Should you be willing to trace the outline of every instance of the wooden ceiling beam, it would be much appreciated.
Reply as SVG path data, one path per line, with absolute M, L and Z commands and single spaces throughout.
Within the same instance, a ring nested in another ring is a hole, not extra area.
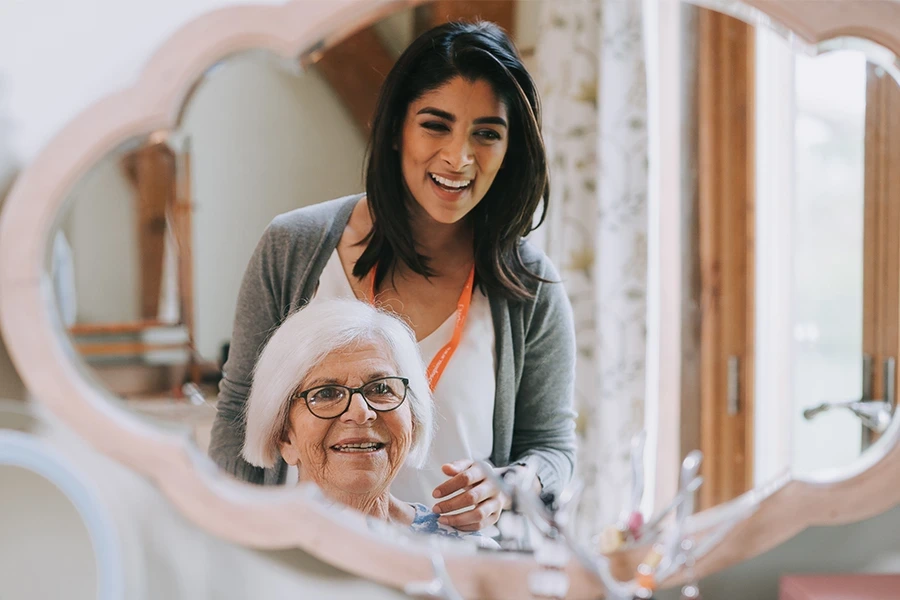
M 437 0 L 416 8 L 415 19 L 416 36 L 431 28 L 450 21 L 460 20 L 471 22 L 477 20 L 491 21 L 503 28 L 515 40 L 515 12 L 517 0 Z
M 314 66 L 319 73 L 326 79 L 343 103 L 364 135 L 368 137 L 380 87 L 394 63 L 394 59 L 377 34 L 375 28 L 371 27 L 360 31 L 327 50 Z
M 164 144 L 151 144 L 140 149 L 125 161 L 125 166 L 136 186 L 138 203 L 138 247 L 140 282 L 140 315 L 142 319 L 155 319 L 159 313 L 159 303 L 163 280 L 165 237 L 167 228 L 166 211 L 168 207 L 174 205 L 176 190 L 175 184 L 176 178 L 174 153 Z

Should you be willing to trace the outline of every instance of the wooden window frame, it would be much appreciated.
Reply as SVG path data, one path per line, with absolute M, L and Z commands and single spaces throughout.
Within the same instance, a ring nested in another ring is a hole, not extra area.
M 699 507 L 703 509 L 731 499 L 753 487 L 754 347 L 755 112 L 755 28 L 728 15 L 701 8 L 698 15 L 697 77 L 698 125 L 697 155 L 698 169 L 698 213 L 700 276 L 700 448 L 704 454 L 704 483 L 699 494 Z
M 900 163 L 900 85 L 881 67 L 868 63 L 867 68 L 865 135 L 865 179 L 863 295 L 863 353 L 873 359 L 872 398 L 883 399 L 885 392 L 884 369 L 886 359 L 900 360 L 900 238 L 897 233 L 900 229 L 900 171 L 895 166 Z M 879 436 L 863 428 L 862 439 L 864 446 L 874 442 Z M 894 390 L 899 382 L 895 373 Z

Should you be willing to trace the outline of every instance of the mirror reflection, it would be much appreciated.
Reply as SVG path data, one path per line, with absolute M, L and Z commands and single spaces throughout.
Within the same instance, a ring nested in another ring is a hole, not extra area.
M 91 167 L 71 191 L 47 260 L 58 309 L 86 372 L 129 409 L 165 427 L 183 429 L 227 474 L 265 486 L 313 482 L 332 500 L 415 531 L 439 533 L 496 549 L 509 506 L 495 476 L 523 477 L 550 503 L 574 478 L 585 484 L 578 515 L 586 540 L 609 539 L 609 525 L 624 532 L 646 508 L 644 472 L 653 473 L 654 451 L 631 454 L 632 437 L 644 428 L 647 338 L 648 155 L 647 96 L 642 17 L 638 8 L 598 15 L 584 3 L 519 1 L 484 17 L 502 25 L 439 26 L 451 17 L 474 18 L 462 2 L 439 2 L 394 14 L 318 56 L 286 60 L 258 50 L 227 58 L 209 70 L 188 98 L 178 129 L 131 140 Z M 690 232 L 682 267 L 684 291 L 682 389 L 683 447 L 704 451 L 699 508 L 725 502 L 786 470 L 805 475 L 850 464 L 877 439 L 892 416 L 898 318 L 891 317 L 900 269 L 888 231 L 897 215 L 884 161 L 897 152 L 899 90 L 891 74 L 859 48 L 804 56 L 776 35 L 715 11 L 684 4 L 682 16 L 681 96 L 683 230 Z
M 813 473 L 818 469 L 849 465 L 885 431 L 897 400 L 894 395 L 897 353 L 890 339 L 896 330 L 887 306 L 880 306 L 896 288 L 896 261 L 887 262 L 891 243 L 881 228 L 896 218 L 878 172 L 888 150 L 884 138 L 884 100 L 897 99 L 900 89 L 882 67 L 867 62 L 862 52 L 844 50 L 814 59 L 802 57 L 797 60 L 796 130 L 797 182 L 795 202 L 797 225 L 793 239 L 795 280 L 792 288 L 794 317 L 793 350 L 795 402 L 804 410 L 795 417 L 792 466 L 797 473 Z
M 852 465 L 888 429 L 895 405 L 896 318 L 891 316 L 898 266 L 884 229 L 895 217 L 896 187 L 887 179 L 883 161 L 896 154 L 898 129 L 894 116 L 900 92 L 894 75 L 896 59 L 879 49 L 849 40 L 818 56 L 795 55 L 783 83 L 790 85 L 788 132 L 761 138 L 757 182 L 772 195 L 758 194 L 760 243 L 771 243 L 774 248 L 757 256 L 758 298 L 772 292 L 760 317 L 778 302 L 786 307 L 775 320 L 760 319 L 755 328 L 758 339 L 767 341 L 755 350 L 766 380 L 756 400 L 760 416 L 756 421 L 758 443 L 763 440 L 765 420 L 774 421 L 767 444 L 756 452 L 756 481 L 786 468 L 798 476 L 820 476 Z M 757 37 L 772 59 L 785 53 L 785 44 L 768 33 Z M 761 116 L 759 126 L 773 129 L 780 118 L 774 110 Z M 784 95 L 772 88 L 756 96 L 765 105 Z M 779 346 L 791 350 L 778 356 L 771 352 Z M 786 160 L 790 169 L 775 165 Z

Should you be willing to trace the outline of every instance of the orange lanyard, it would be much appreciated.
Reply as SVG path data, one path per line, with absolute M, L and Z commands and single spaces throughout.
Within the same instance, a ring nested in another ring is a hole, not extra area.
M 459 345 L 462 333 L 468 314 L 473 294 L 475 269 L 473 265 L 458 301 L 455 327 L 450 340 L 434 357 L 428 367 L 427 374 L 431 391 L 434 391 L 450 359 Z M 370 274 L 370 287 L 369 300 L 370 304 L 375 304 L 375 267 Z

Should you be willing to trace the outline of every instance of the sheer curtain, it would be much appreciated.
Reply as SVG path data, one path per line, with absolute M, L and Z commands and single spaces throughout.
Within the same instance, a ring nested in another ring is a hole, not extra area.
M 577 474 L 586 484 L 579 515 L 580 530 L 591 536 L 618 516 L 630 484 L 629 450 L 631 437 L 644 426 L 646 341 L 648 141 L 646 75 L 641 2 L 614 0 L 573 0 L 542 3 L 539 38 L 536 50 L 537 78 L 544 106 L 544 130 L 551 170 L 552 201 L 545 236 L 546 250 L 560 270 L 574 309 L 578 345 L 576 388 L 580 450 Z

